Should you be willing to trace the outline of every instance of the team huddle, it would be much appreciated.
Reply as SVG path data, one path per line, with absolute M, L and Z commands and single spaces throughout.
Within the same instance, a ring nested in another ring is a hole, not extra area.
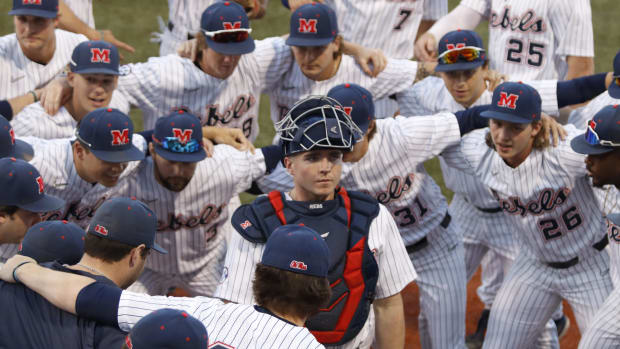
M 614 72 L 594 74 L 594 47 L 590 0 L 464 0 L 448 14 L 447 0 L 281 0 L 291 10 L 288 36 L 254 40 L 250 21 L 264 17 L 267 0 L 169 0 L 169 22 L 161 21 L 160 56 L 122 66 L 120 50 L 135 50 L 108 31 L 95 30 L 91 0 L 14 0 L 11 12 L 16 32 L 0 38 L 0 307 L 5 315 L 0 328 L 0 348 L 404 348 L 406 335 L 403 289 L 413 281 L 419 287 L 419 335 L 422 348 L 557 348 L 570 325 L 561 301 L 571 305 L 581 336 L 579 348 L 620 348 L 620 268 L 620 50 L 613 61 Z M 477 293 L 484 306 L 476 332 L 466 335 L 467 284 L 480 265 L 483 279 Z M 276 132 L 272 145 L 256 148 L 260 94 L 270 95 L 270 117 Z M 455 197 L 449 202 L 423 164 L 438 157 L 443 178 Z M 488 49 L 474 28 L 485 19 L 490 27 Z M 144 130 L 135 130 L 129 109 L 141 109 Z M 259 195 L 251 203 L 241 204 L 240 193 Z M 173 289 L 182 289 L 188 297 L 168 297 Z

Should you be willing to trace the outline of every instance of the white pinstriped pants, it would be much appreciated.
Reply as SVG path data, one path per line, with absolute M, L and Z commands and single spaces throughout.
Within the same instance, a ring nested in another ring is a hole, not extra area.
M 579 344 L 579 349 L 605 349 L 620 348 L 620 287 L 614 289 L 605 302 L 601 307 L 588 327 L 583 335 Z

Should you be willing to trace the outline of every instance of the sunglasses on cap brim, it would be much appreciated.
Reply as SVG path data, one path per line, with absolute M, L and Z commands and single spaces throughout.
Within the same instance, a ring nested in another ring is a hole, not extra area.
M 457 48 L 443 52 L 438 58 L 440 64 L 453 64 L 458 62 L 460 57 L 467 62 L 471 62 L 481 57 L 485 50 L 476 47 L 472 47 L 468 46 L 468 47 Z
M 590 120 L 589 122 L 588 120 L 588 126 L 586 130 L 585 137 L 587 143 L 593 145 L 598 145 L 614 147 L 620 147 L 620 143 L 615 143 L 611 141 L 607 140 L 601 140 L 599 136 L 595 130 L 596 124 L 594 120 Z
M 172 152 L 179 153 L 192 153 L 196 152 L 200 150 L 202 146 L 195 138 L 185 143 L 180 142 L 177 137 L 167 137 L 160 142 L 154 141 L 164 149 Z
M 214 31 L 202 31 L 205 35 L 215 42 L 220 43 L 229 43 L 242 42 L 248 39 L 250 34 L 252 30 L 251 28 L 239 28 L 237 29 L 230 29 Z

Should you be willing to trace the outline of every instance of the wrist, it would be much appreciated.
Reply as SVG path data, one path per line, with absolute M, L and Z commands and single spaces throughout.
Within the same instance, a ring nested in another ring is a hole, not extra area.
M 35 263 L 32 261 L 25 261 L 19 264 L 13 269 L 12 276 L 16 283 L 21 283 L 20 279 L 19 278 L 19 271 L 24 269 L 23 267 L 27 264 Z
M 39 101 L 40 97 L 40 90 L 37 94 L 37 90 L 32 90 L 28 92 L 32 95 L 33 99 L 33 103 L 35 103 Z

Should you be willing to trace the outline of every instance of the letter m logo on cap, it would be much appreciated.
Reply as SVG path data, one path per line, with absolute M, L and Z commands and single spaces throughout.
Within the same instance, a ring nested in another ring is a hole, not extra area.
M 224 22 L 222 23 L 225 30 L 241 29 L 241 21 L 237 21 L 233 23 L 229 22 Z
M 317 33 L 317 29 L 316 27 L 318 22 L 317 19 L 311 19 L 299 18 L 299 26 L 298 31 L 301 33 Z
M 41 176 L 40 176 L 35 179 L 35 180 L 38 186 L 38 190 L 39 194 L 43 194 L 44 190 L 44 182 Z
M 94 63 L 110 63 L 110 49 L 92 48 L 91 49 L 91 62 Z
M 465 46 L 465 44 L 463 43 L 459 43 L 455 44 L 449 43 L 450 44 L 446 44 L 446 48 L 449 50 L 464 48 Z
M 172 129 L 174 137 L 178 139 L 180 143 L 185 144 L 190 141 L 193 130 L 191 129 L 184 129 L 174 128 Z
M 519 96 L 515 94 L 509 94 L 509 95 L 505 92 L 500 92 L 500 97 L 498 103 L 497 101 L 497 106 L 512 109 L 516 109 L 516 101 L 518 100 Z
M 112 135 L 113 139 L 112 140 L 112 145 L 125 145 L 129 143 L 129 129 L 126 128 L 121 131 L 119 130 L 112 130 L 110 131 Z
M 40 5 L 42 4 L 42 0 L 22 0 L 22 4 L 27 5 Z

